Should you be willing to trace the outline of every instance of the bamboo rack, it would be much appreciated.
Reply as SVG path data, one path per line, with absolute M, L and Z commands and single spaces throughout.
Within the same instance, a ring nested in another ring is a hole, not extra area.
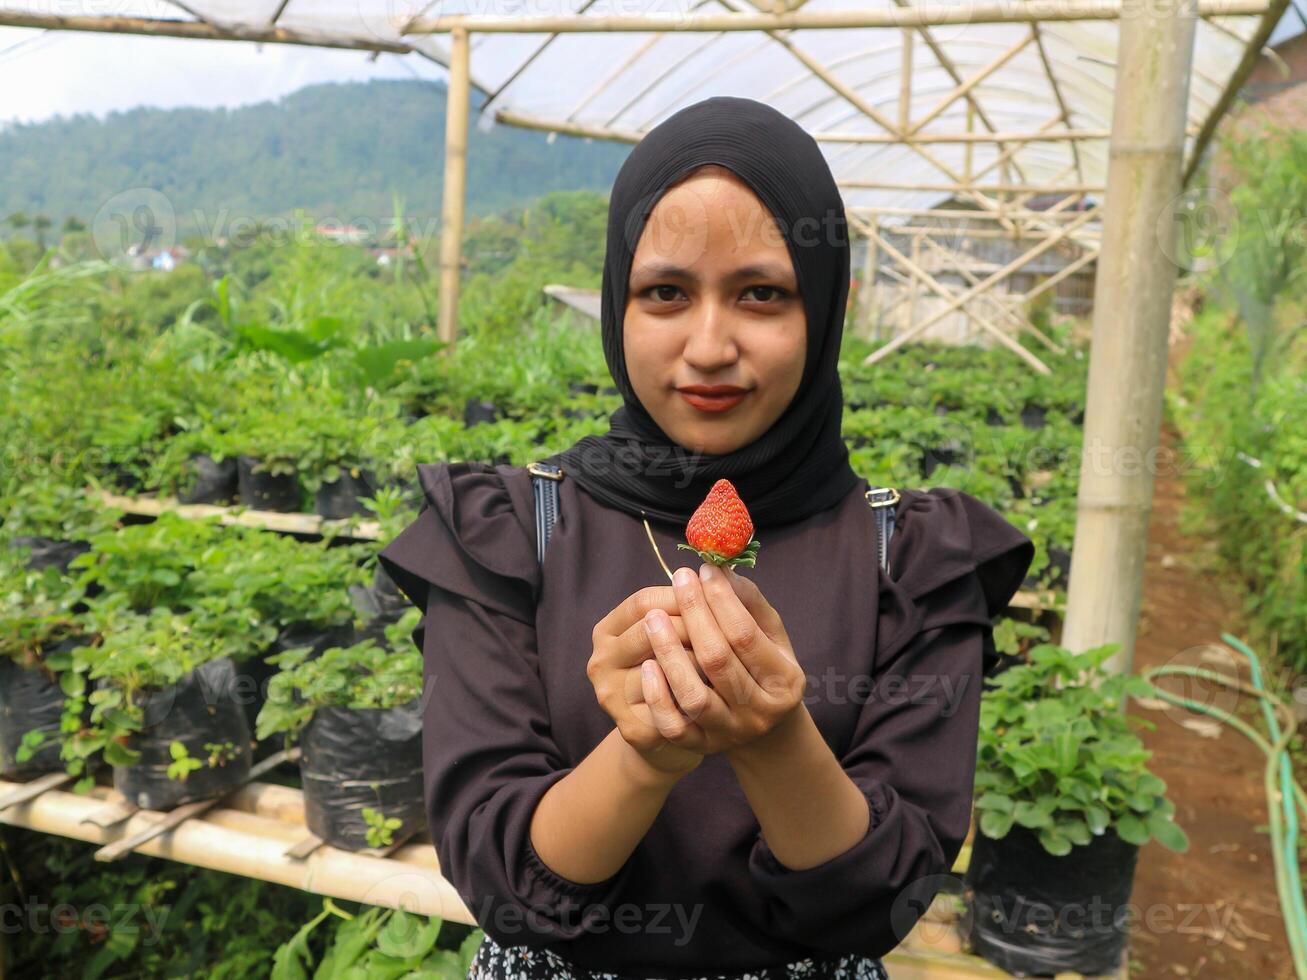
M 301 861 L 287 855 L 287 850 L 308 835 L 300 790 L 253 781 L 230 795 L 222 804 L 190 817 L 135 848 L 137 853 L 270 882 L 325 896 L 440 917 L 473 926 L 475 919 L 452 885 L 441 875 L 436 851 L 425 835 L 397 849 L 390 857 L 380 858 L 321 845 Z M 99 814 L 123 803 L 123 796 L 108 787 L 95 787 L 85 795 L 49 788 L 33 798 L 0 811 L 0 823 L 106 846 L 141 834 L 169 815 L 140 809 L 125 819 L 102 826 L 96 822 Z M 0 780 L 0 798 L 21 791 L 25 784 Z
M 431 916 L 471 926 L 477 925 L 466 903 L 440 871 L 438 855 L 425 833 L 385 857 L 348 852 L 323 844 L 298 859 L 289 852 L 308 836 L 301 790 L 255 781 L 229 794 L 220 805 L 185 819 L 135 848 L 133 852 L 303 890 L 309 893 Z M 0 823 L 106 846 L 150 830 L 168 814 L 131 808 L 119 792 L 99 785 L 83 796 L 52 787 L 0 811 Z M 979 957 L 966 953 L 960 921 L 946 901 L 936 901 L 900 945 L 882 958 L 896 980 L 977 980 L 1010 976 Z M 956 874 L 965 874 L 975 833 L 974 816 L 965 842 L 951 869 Z M 20 797 L 40 779 L 28 783 L 0 781 L 0 799 Z M 1126 980 L 1124 969 L 1101 980 Z M 122 819 L 104 819 L 125 813 Z
M 341 537 L 356 540 L 377 540 L 381 537 L 377 521 L 348 519 L 329 520 L 315 514 L 295 513 L 256 510 L 247 507 L 200 504 L 182 504 L 172 497 L 125 496 L 105 491 L 90 491 L 101 504 L 133 515 L 157 517 L 168 511 L 186 519 L 202 519 L 218 516 L 222 525 L 236 525 L 279 532 Z

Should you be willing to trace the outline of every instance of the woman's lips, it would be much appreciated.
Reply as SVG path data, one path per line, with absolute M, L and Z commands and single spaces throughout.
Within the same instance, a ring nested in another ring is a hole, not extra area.
M 706 395 L 679 390 L 679 392 L 686 401 L 695 408 L 708 412 L 721 412 L 729 410 L 741 402 L 748 393 L 747 391 L 726 395 Z

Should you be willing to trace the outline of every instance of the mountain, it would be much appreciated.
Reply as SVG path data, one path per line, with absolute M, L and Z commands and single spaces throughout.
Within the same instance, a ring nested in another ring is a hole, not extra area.
M 56 233 L 70 215 L 89 226 L 100 212 L 129 213 L 134 198 L 159 200 L 151 191 L 164 195 L 172 205 L 180 234 L 246 227 L 254 220 L 291 215 L 299 207 L 318 220 L 365 225 L 392 217 L 392 191 L 400 192 L 408 218 L 430 221 L 439 217 L 442 187 L 446 87 L 442 81 L 372 80 L 365 83 L 330 83 L 308 86 L 278 100 L 233 109 L 141 108 L 108 114 L 103 120 L 86 114 L 0 128 L 0 234 L 13 232 L 3 218 L 15 213 L 48 216 Z M 469 142 L 467 216 L 471 217 L 522 204 L 553 190 L 592 189 L 607 191 L 630 146 L 559 136 L 550 144 L 547 134 L 498 125 L 488 134 L 475 128 L 476 110 L 485 98 L 474 92 Z

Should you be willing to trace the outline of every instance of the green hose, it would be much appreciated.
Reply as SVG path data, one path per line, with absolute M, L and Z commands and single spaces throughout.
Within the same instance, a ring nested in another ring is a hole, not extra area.
M 1221 639 L 1248 660 L 1252 679 L 1251 686 L 1221 673 L 1197 667 L 1170 665 L 1144 670 L 1142 676 L 1146 679 L 1170 675 L 1192 676 L 1257 695 L 1270 737 L 1264 737 L 1244 721 L 1222 710 L 1172 693 L 1155 685 L 1158 697 L 1189 710 L 1209 715 L 1235 728 L 1251 740 L 1267 757 L 1264 777 L 1277 888 L 1297 979 L 1307 980 L 1307 914 L 1298 864 L 1298 808 L 1307 816 L 1307 795 L 1293 778 L 1287 747 L 1296 731 L 1296 719 L 1291 709 L 1263 686 L 1260 662 L 1252 650 L 1230 634 L 1222 633 Z M 1284 717 L 1284 730 L 1275 716 L 1277 707 Z

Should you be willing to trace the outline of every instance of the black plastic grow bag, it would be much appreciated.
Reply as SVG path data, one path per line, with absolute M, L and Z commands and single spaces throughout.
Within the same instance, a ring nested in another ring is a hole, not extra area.
M 347 588 L 355 609 L 362 615 L 370 620 L 376 619 L 386 623 L 397 622 L 407 611 L 411 605 L 408 599 L 403 595 L 382 566 L 378 563 L 371 586 L 352 585 Z
M 0 657 L 0 778 L 22 778 L 63 768 L 60 758 L 60 720 L 65 701 L 63 691 L 43 670 L 21 667 L 8 657 Z M 46 738 L 28 761 L 18 762 L 16 757 L 25 735 L 28 731 L 43 731 Z
M 367 509 L 362 503 L 362 498 L 375 496 L 376 481 L 374 476 L 365 470 L 360 470 L 357 476 L 343 469 L 339 478 L 328 483 L 321 484 L 315 493 L 315 512 L 326 519 L 342 519 L 357 515 L 369 513 Z
M 230 658 L 221 658 L 201 665 L 184 676 L 177 684 L 150 692 L 144 700 L 145 722 L 142 730 L 130 736 L 126 746 L 142 753 L 139 761 L 129 766 L 114 766 L 114 787 L 130 801 L 143 809 L 170 810 L 181 804 L 220 796 L 247 781 L 251 764 L 251 738 L 245 711 L 236 695 L 236 667 Z M 169 777 L 166 771 L 173 761 L 169 744 L 180 740 L 191 756 L 206 763 L 180 780 Z M 207 764 L 210 744 L 232 743 L 226 761 L 212 767 Z
M 312 833 L 334 847 L 355 851 L 369 847 L 365 807 L 402 822 L 392 833 L 397 841 L 425 827 L 423 793 L 420 702 L 416 700 L 406 705 L 388 709 L 323 707 L 316 710 L 303 735 L 300 765 L 307 827 Z
M 242 455 L 237 458 L 239 500 L 242 505 L 256 509 L 284 512 L 300 512 L 302 503 L 300 482 L 296 474 L 274 474 L 264 471 L 255 472 L 254 468 L 260 461 L 253 457 Z
M 91 550 L 90 542 L 78 540 L 61 540 L 38 536 L 15 536 L 10 543 L 11 548 L 25 548 L 28 552 L 27 565 L 30 569 L 38 571 L 51 566 L 57 566 L 62 574 L 67 574 L 72 558 Z
M 1098 975 L 1119 969 L 1128 934 L 1129 903 L 1139 847 L 1122 840 L 1111 828 L 1061 857 L 1050 854 L 1039 841 L 1037 832 L 1015 824 L 1004 838 L 996 840 L 976 832 L 966 876 L 967 913 L 963 920 L 973 951 L 1000 968 L 1016 975 L 1050 976 L 1066 972 Z
M 188 486 L 179 495 L 179 502 L 187 504 L 226 504 L 235 497 L 238 489 L 238 469 L 236 459 L 229 457 L 219 461 L 207 454 L 196 454 L 191 457 L 186 467 L 189 475 Z

